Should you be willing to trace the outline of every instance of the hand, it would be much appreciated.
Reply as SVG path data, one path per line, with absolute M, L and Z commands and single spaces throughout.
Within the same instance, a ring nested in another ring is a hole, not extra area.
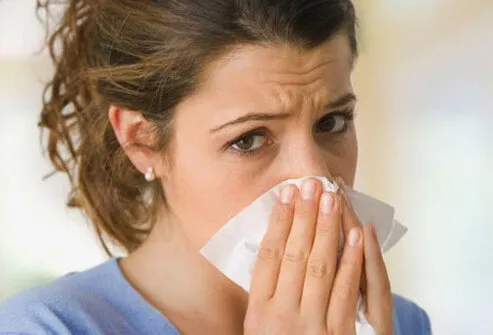
M 357 302 L 360 291 L 364 253 L 363 233 L 362 228 L 352 215 L 340 194 L 322 193 L 322 187 L 318 181 L 310 179 L 303 184 L 300 193 L 295 186 L 291 185 L 283 189 L 272 215 L 267 233 L 262 242 L 252 278 L 250 297 L 244 327 L 246 335 L 332 334 L 354 334 Z M 374 258 L 368 258 L 370 271 L 364 272 L 368 282 L 373 284 L 367 286 L 367 297 L 370 303 L 369 314 L 377 325 L 387 325 L 386 310 L 379 307 L 378 296 L 388 297 L 382 285 L 372 283 L 381 278 L 381 264 L 377 264 L 376 256 L 369 247 L 369 253 Z M 341 224 L 345 235 L 345 242 L 341 258 L 338 265 L 338 247 Z
M 362 274 L 360 289 L 364 299 L 366 309 L 365 313 L 367 319 L 378 334 L 392 335 L 393 331 L 392 314 L 393 308 L 390 284 L 386 268 L 377 239 L 374 225 L 366 225 L 363 227 L 364 239 L 364 270 Z M 339 193 L 344 200 L 342 208 L 343 226 L 344 233 L 346 233 L 355 227 L 362 227 L 351 205 L 347 196 L 341 187 Z M 337 183 L 345 186 L 343 180 L 338 178 Z

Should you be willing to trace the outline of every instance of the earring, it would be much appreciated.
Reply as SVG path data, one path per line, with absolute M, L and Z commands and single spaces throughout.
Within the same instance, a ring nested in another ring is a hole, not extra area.
M 156 176 L 155 177 L 154 169 L 151 167 L 149 167 L 146 172 L 144 176 L 146 181 L 150 182 L 151 181 L 155 180 Z

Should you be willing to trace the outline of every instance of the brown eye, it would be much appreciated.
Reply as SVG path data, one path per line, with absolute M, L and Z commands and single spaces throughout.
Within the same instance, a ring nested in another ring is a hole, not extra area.
M 339 133 L 345 131 L 348 125 L 350 118 L 346 115 L 342 113 L 334 113 L 324 116 L 316 125 L 314 130 L 318 133 Z
M 235 150 L 242 152 L 251 152 L 259 149 L 265 144 L 266 140 L 266 136 L 259 134 L 250 134 L 240 138 L 231 145 L 231 147 Z

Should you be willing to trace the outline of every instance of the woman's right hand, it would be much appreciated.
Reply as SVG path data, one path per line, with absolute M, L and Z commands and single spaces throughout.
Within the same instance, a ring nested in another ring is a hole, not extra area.
M 322 192 L 321 184 L 314 179 L 306 180 L 299 191 L 295 185 L 288 185 L 282 190 L 270 221 L 268 230 L 262 242 L 252 278 L 249 302 L 244 325 L 245 335 L 334 334 L 355 334 L 356 313 L 364 256 L 363 231 L 359 223 L 345 232 L 345 243 L 340 261 L 338 261 L 338 249 L 343 210 L 347 209 L 344 198 L 337 194 Z

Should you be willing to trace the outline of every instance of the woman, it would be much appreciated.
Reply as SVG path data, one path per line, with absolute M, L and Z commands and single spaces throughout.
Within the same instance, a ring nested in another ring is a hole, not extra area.
M 255 266 L 250 295 L 223 276 L 197 252 L 232 217 L 271 187 L 286 179 L 315 175 L 328 176 L 352 186 L 357 162 L 357 146 L 353 119 L 355 103 L 350 77 L 357 53 L 355 11 L 350 0 L 224 0 L 204 1 L 182 0 L 130 1 L 70 0 L 60 26 L 48 40 L 57 71 L 47 87 L 40 125 L 49 132 L 48 151 L 55 168 L 67 174 L 73 186 L 69 205 L 81 208 L 92 221 L 103 245 L 110 241 L 124 248 L 130 256 L 109 261 L 91 270 L 63 277 L 53 283 L 18 295 L 4 305 L 0 313 L 0 333 L 29 334 L 354 334 L 358 295 L 363 292 L 368 320 L 378 334 L 429 334 L 430 328 L 427 314 L 413 303 L 391 294 L 389 282 L 372 226 L 361 226 L 343 192 L 336 194 L 325 193 L 314 179 L 306 181 L 299 190 L 291 185 L 282 190 Z M 346 237 L 342 257 L 338 261 L 337 244 L 340 229 Z M 49 0 L 37 8 L 48 9 Z

